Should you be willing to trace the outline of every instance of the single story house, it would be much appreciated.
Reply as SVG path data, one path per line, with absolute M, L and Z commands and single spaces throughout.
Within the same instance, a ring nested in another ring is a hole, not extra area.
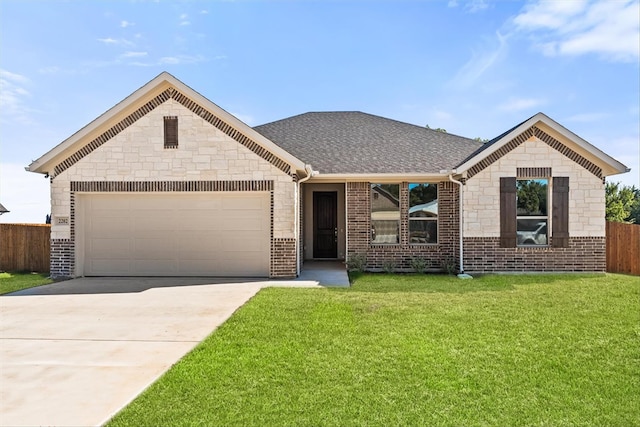
M 311 112 L 255 127 L 248 126 L 168 73 L 161 74 L 28 166 L 29 171 L 48 175 L 51 185 L 51 275 L 60 278 L 84 276 L 220 276 L 295 277 L 302 269 L 304 260 L 366 258 L 366 269 L 376 271 L 393 264 L 399 271 L 410 271 L 413 258 L 423 258 L 431 270 L 452 264 L 468 272 L 541 271 L 605 271 L 605 176 L 627 172 L 627 167 L 540 112 L 486 143 L 361 112 Z

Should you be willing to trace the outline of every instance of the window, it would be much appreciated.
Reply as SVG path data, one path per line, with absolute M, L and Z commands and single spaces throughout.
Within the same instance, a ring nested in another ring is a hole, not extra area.
M 529 245 L 540 246 L 548 245 L 549 241 L 548 236 L 548 179 L 518 179 L 516 182 L 516 244 L 519 246 L 525 246 Z
M 164 116 L 164 148 L 178 148 L 178 116 Z
M 399 198 L 400 188 L 400 184 L 371 184 L 371 244 L 395 244 L 399 243 L 400 212 L 400 202 Z
M 437 243 L 438 220 L 438 209 L 437 184 L 419 183 L 409 183 L 409 243 L 416 244 L 433 244 Z

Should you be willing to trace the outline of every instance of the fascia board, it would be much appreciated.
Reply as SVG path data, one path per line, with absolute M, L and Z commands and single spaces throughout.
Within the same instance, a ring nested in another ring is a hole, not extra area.
M 579 136 L 552 119 L 541 113 L 544 118 L 541 122 L 571 141 L 587 153 L 594 159 L 597 159 L 601 166 L 606 166 L 603 171 L 604 172 L 608 171 L 612 173 L 604 173 L 605 176 L 621 173 L 625 173 L 631 170 L 629 168 Z
M 43 173 L 48 173 L 47 164 L 75 146 L 79 142 L 101 127 L 116 117 L 143 98 L 166 89 L 167 85 L 163 87 L 162 82 L 166 80 L 169 74 L 164 72 L 128 96 L 116 105 L 105 112 L 65 140 L 36 160 L 29 165 L 28 170 L 32 172 Z

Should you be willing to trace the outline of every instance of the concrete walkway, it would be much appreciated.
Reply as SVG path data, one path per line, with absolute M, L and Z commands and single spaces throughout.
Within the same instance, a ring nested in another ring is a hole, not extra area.
M 228 318 L 263 287 L 281 284 L 288 286 L 318 286 L 313 282 L 237 281 L 202 279 L 137 278 L 83 278 L 30 289 L 0 297 L 0 426 L 94 426 L 103 424 Z
M 306 261 L 304 262 L 300 276 L 295 280 L 300 281 L 305 281 L 316 282 L 318 285 L 328 287 L 349 287 L 350 284 L 344 261 L 323 261 Z

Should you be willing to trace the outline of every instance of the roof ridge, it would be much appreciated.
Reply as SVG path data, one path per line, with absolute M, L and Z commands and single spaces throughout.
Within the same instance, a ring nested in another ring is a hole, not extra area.
M 298 114 L 256 126 L 253 128 L 258 128 L 262 126 L 269 125 L 299 117 L 311 115 L 340 114 L 358 114 L 401 124 L 432 132 L 436 132 L 439 134 L 443 133 L 434 129 L 400 120 L 386 117 L 379 115 L 358 110 L 334 110 L 330 111 L 310 111 Z M 476 141 L 472 138 L 453 133 L 445 132 L 444 134 L 459 138 Z

